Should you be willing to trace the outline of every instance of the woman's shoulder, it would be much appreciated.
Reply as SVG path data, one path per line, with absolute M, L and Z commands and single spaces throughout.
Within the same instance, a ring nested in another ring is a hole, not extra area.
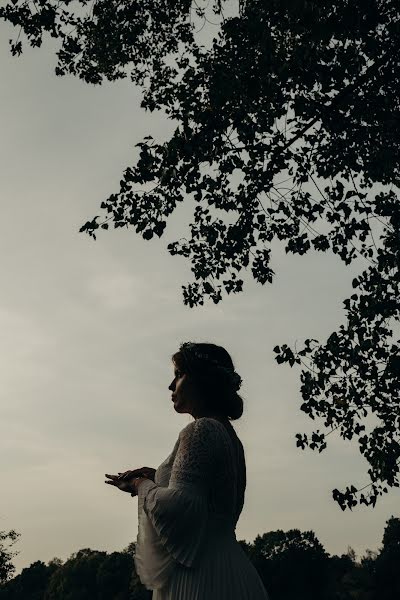
M 182 438 L 194 435 L 194 436 L 198 436 L 215 435 L 222 434 L 226 431 L 226 427 L 223 423 L 216 419 L 212 417 L 205 417 L 200 417 L 187 424 L 179 433 L 179 438 Z

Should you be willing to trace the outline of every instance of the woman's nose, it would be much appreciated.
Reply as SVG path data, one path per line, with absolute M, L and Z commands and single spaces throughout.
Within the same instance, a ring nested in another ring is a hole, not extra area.
M 174 391 L 175 387 L 175 383 L 176 382 L 172 381 L 168 388 L 170 391 Z

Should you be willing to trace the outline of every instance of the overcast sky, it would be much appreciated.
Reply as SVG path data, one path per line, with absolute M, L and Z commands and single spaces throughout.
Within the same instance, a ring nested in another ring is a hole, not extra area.
M 192 278 L 186 259 L 169 256 L 166 245 L 186 233 L 190 216 L 189 205 L 175 214 L 161 240 L 144 241 L 131 230 L 114 229 L 99 234 L 97 241 L 77 232 L 80 226 L 99 212 L 100 202 L 118 189 L 122 172 L 138 156 L 134 145 L 148 134 L 163 140 L 173 128 L 163 115 L 142 112 L 139 91 L 127 81 L 94 87 L 73 79 L 54 76 L 55 59 L 49 47 L 28 51 L 17 60 L 9 55 L 7 40 L 13 30 L 0 22 L 1 110 L 0 114 L 1 234 L 0 359 L 1 381 L 0 455 L 2 486 L 0 513 L 0 530 L 16 529 L 22 534 L 18 544 L 17 571 L 36 560 L 65 559 L 81 548 L 121 550 L 137 537 L 137 499 L 104 484 L 104 474 L 145 465 L 156 468 L 172 450 L 179 432 L 193 418 L 175 413 L 167 389 L 172 377 L 171 356 L 181 341 L 210 341 L 227 347 L 243 380 L 244 416 L 233 424 L 245 447 L 248 475 L 245 504 L 237 529 L 237 538 L 252 541 L 256 535 L 278 529 L 313 530 L 328 552 L 342 554 L 350 544 L 358 555 L 380 547 L 385 521 L 398 510 L 400 494 L 396 489 L 379 500 L 376 509 L 361 507 L 343 513 L 331 497 L 331 490 L 353 484 L 361 487 L 367 483 L 367 462 L 359 456 L 357 445 L 329 435 L 327 450 L 321 454 L 296 449 L 294 434 L 323 428 L 300 411 L 299 371 L 275 364 L 272 347 L 310 337 L 323 340 L 343 321 L 342 300 L 351 293 L 351 280 L 361 264 L 348 269 L 333 255 L 288 256 L 276 245 L 272 262 L 276 275 L 274 285 L 263 287 L 247 279 L 244 293 L 193 310 L 183 305 L 181 287 Z

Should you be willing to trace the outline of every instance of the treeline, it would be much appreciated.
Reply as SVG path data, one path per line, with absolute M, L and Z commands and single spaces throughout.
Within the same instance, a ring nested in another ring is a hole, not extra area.
M 240 539 L 240 544 L 256 568 L 272 600 L 362 600 L 393 600 L 400 597 L 400 520 L 392 516 L 386 523 L 380 552 L 368 550 L 358 561 L 354 551 L 349 547 L 347 553 L 340 556 L 329 555 L 312 531 L 302 532 L 296 529 L 287 531 L 277 530 L 257 536 L 252 544 Z M 134 541 L 123 551 L 110 553 L 88 549 L 79 550 L 63 563 L 60 559 L 54 559 L 47 564 L 37 560 L 16 576 L 0 584 L 0 600 L 150 600 L 152 593 L 144 588 L 136 575 L 133 559 L 135 548 Z

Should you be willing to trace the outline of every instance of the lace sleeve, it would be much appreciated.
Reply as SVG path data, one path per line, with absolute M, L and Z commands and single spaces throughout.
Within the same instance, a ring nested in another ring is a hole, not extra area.
M 217 424 L 211 419 L 201 418 L 187 425 L 179 434 L 179 443 L 172 469 L 168 487 L 162 487 L 149 480 L 140 484 L 138 494 L 139 508 L 149 521 L 165 551 L 175 561 L 189 567 L 195 565 L 204 548 L 208 515 L 208 497 L 216 455 Z M 152 568 L 151 559 L 137 561 L 137 569 L 142 582 L 153 588 L 164 583 L 170 569 L 165 569 L 165 577 L 158 576 Z M 143 556 L 146 549 L 147 556 L 152 556 L 151 552 L 143 546 Z
M 190 487 L 192 490 L 197 488 L 200 492 L 206 493 L 212 481 L 212 474 L 215 468 L 215 464 L 219 457 L 218 452 L 218 426 L 213 419 L 200 418 L 186 426 L 181 432 L 180 437 L 180 442 L 176 457 L 173 466 L 169 486 L 178 489 Z

